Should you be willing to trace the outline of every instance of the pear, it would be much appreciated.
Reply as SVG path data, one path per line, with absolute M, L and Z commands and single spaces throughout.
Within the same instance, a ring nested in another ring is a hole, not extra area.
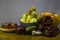
M 30 15 L 31 15 L 31 11 L 29 10 L 25 11 Z
M 30 21 L 30 23 L 33 23 L 37 22 L 37 18 L 32 18 Z
M 38 16 L 38 15 L 36 11 L 32 11 L 31 16 L 35 18 Z
M 28 9 L 32 12 L 33 11 L 36 11 L 36 7 L 35 6 L 32 6 Z
M 42 17 L 43 17 L 40 13 L 37 17 L 37 19 L 39 22 Z
M 25 13 L 22 15 L 22 18 L 26 19 L 25 18 L 27 17 Z
M 26 20 L 27 22 L 28 23 L 29 23 L 31 18 L 32 18 L 31 15 L 28 15 Z
M 32 6 L 33 11 L 36 11 L 36 7 L 34 6 Z
M 26 23 L 26 21 L 23 17 L 20 21 L 24 23 Z

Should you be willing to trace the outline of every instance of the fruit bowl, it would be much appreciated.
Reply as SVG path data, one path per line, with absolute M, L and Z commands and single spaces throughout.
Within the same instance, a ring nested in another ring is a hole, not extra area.
M 0 28 L 0 31 L 5 32 L 15 32 L 15 29 L 8 29 Z
M 20 25 L 23 27 L 33 26 L 37 26 L 38 23 L 37 22 L 31 23 L 26 23 L 20 22 Z

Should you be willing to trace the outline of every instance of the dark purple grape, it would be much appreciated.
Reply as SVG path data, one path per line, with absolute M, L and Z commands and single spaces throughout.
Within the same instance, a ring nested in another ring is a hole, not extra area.
M 52 28 L 51 32 L 52 30 L 52 35 L 56 35 L 59 31 L 60 30 L 56 27 L 53 28 L 52 26 L 51 30 Z
M 45 26 L 51 26 L 52 24 L 52 22 L 46 22 L 42 24 Z
M 53 36 L 57 35 L 59 31 L 57 27 L 49 27 L 43 30 L 43 34 L 46 36 Z M 47 30 L 47 31 L 46 32 L 46 30 Z
M 50 28 L 49 26 L 44 26 L 44 30 Z
M 38 27 L 39 30 L 42 31 L 44 27 L 43 26 L 42 24 L 39 24 Z

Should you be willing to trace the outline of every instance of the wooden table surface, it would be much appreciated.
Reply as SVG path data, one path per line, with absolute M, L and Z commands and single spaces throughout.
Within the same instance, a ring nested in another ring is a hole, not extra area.
M 50 37 L 40 36 L 36 36 L 24 35 L 19 35 L 15 33 L 8 33 L 0 32 L 0 40 L 60 40 L 60 34 L 59 34 L 55 37 Z

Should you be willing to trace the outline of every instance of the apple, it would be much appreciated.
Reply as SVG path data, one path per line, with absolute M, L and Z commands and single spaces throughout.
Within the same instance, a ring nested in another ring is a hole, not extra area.
M 32 18 L 30 21 L 30 23 L 32 23 L 37 22 L 37 18 Z

